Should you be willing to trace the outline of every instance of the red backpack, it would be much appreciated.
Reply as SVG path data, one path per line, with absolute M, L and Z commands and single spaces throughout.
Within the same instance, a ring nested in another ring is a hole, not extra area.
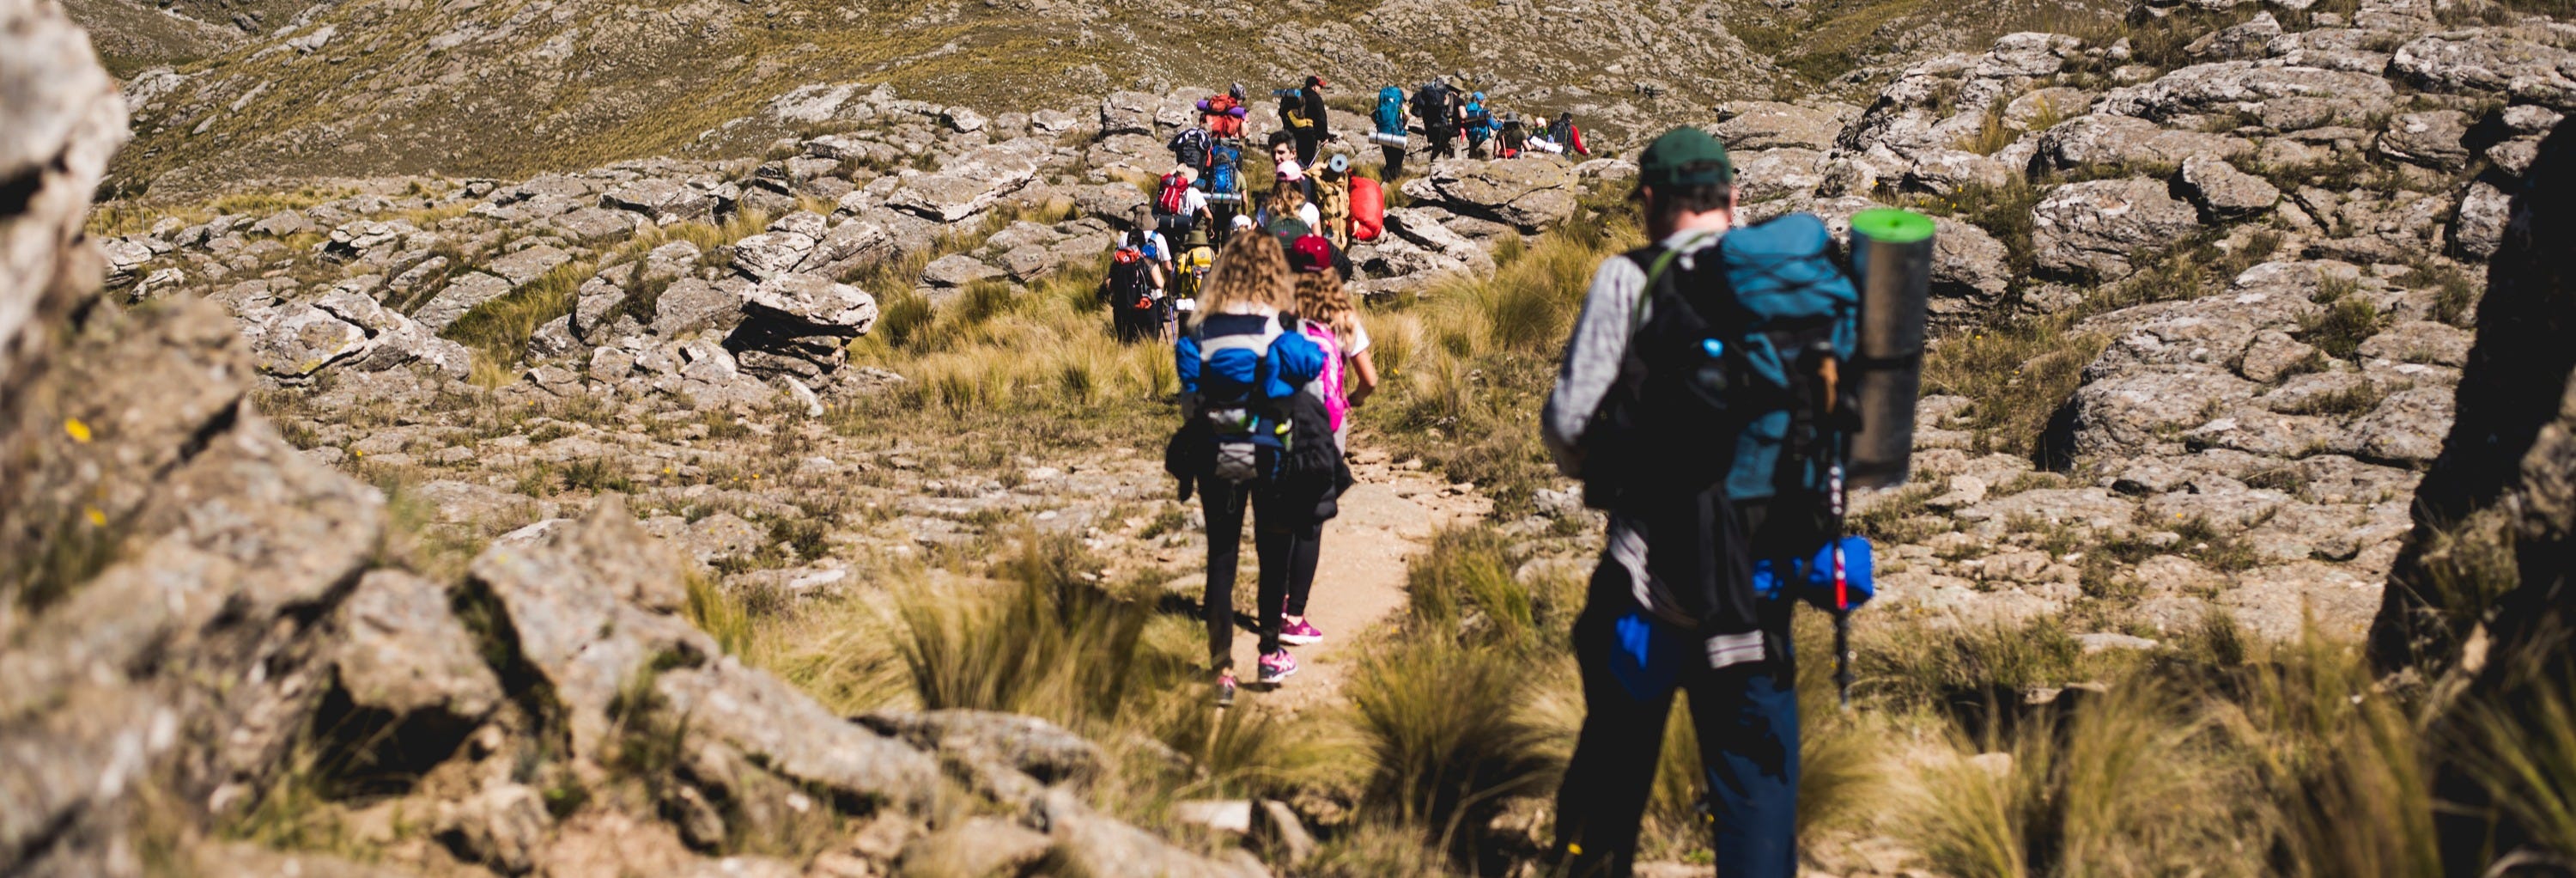
M 1176 215 L 1181 213 L 1185 194 L 1190 184 L 1180 173 L 1174 172 L 1163 176 L 1157 196 L 1157 212 L 1167 215 Z

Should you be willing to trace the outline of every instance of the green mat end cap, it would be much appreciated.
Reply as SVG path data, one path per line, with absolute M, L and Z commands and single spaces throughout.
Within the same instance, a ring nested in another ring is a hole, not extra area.
M 1852 231 L 1876 242 L 1894 244 L 1907 244 L 1929 239 L 1934 235 L 1936 227 L 1932 220 L 1920 214 L 1898 208 L 1877 208 L 1856 213 L 1851 220 Z

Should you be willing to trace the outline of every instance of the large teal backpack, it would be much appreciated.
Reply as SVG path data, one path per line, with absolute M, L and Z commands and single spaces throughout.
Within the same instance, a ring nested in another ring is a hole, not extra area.
M 1381 89 L 1372 117 L 1377 133 L 1403 135 L 1406 130 L 1404 115 L 1404 93 L 1398 87 L 1388 86 Z
M 1813 515 L 1818 545 L 1831 534 L 1829 495 L 1852 422 L 1847 394 L 1831 403 L 1827 374 L 1852 358 L 1859 297 L 1828 254 L 1830 234 L 1813 214 L 1795 214 L 1727 232 L 1719 243 L 1686 261 L 1657 244 L 1628 254 L 1649 276 L 1618 378 L 1585 435 L 1587 500 L 1601 509 L 1722 489 L 1725 500 L 1738 505 L 1761 504 L 1774 521 L 1804 521 Z

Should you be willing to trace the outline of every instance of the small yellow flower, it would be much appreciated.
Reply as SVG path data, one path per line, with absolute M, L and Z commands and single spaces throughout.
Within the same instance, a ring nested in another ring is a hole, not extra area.
M 106 517 L 102 510 L 95 507 L 85 507 L 85 516 L 92 526 L 104 526 L 106 522 Z
M 94 436 L 89 426 L 77 418 L 70 418 L 65 421 L 64 427 L 67 434 L 77 443 L 89 443 Z

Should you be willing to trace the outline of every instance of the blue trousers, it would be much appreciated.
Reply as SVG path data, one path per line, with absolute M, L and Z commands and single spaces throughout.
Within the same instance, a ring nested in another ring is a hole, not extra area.
M 1605 559 L 1593 576 L 1588 604 L 1574 626 L 1573 641 L 1581 670 L 1587 714 L 1557 799 L 1556 853 L 1560 866 L 1550 874 L 1588 878 L 1627 878 L 1632 870 L 1640 824 L 1654 777 L 1675 689 L 1686 689 L 1709 794 L 1716 873 L 1724 878 L 1794 878 L 1796 871 L 1796 816 L 1800 737 L 1789 624 L 1793 601 L 1765 602 L 1765 660 L 1710 670 L 1701 636 L 1659 620 L 1636 605 L 1625 569 Z

